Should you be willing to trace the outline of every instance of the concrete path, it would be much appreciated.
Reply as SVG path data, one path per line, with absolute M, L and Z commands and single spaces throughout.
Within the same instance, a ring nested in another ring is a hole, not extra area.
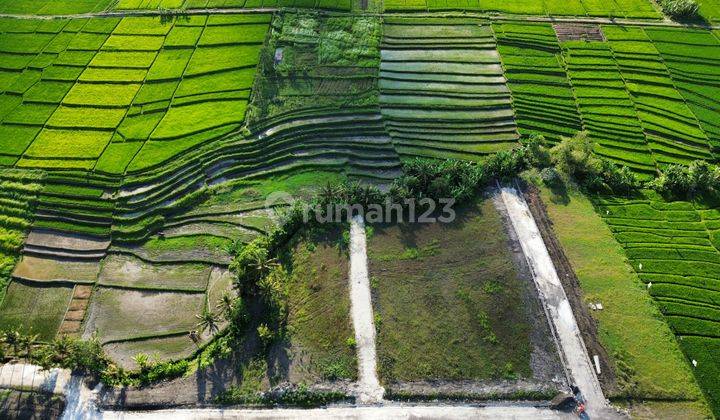
M 45 371 L 39 366 L 21 363 L 8 363 L 0 366 L 0 388 L 30 390 L 34 390 L 56 394 L 64 394 L 67 385 L 70 380 L 70 373 L 68 370 L 55 368 Z
M 551 321 L 555 337 L 560 348 L 563 362 L 573 381 L 580 389 L 587 401 L 587 412 L 593 418 L 605 418 L 621 417 L 609 405 L 604 396 L 574 317 L 571 307 L 547 249 L 532 215 L 523 197 L 514 187 L 501 187 L 500 193 L 533 275 L 541 299 Z
M 375 330 L 370 287 L 368 275 L 368 267 L 366 247 L 366 237 L 363 216 L 356 215 L 352 219 L 350 229 L 350 274 L 349 278 L 350 284 L 351 312 L 355 334 L 358 363 L 358 402 L 365 404 L 378 403 L 382 401 L 384 390 L 379 383 L 376 370 L 376 357 Z

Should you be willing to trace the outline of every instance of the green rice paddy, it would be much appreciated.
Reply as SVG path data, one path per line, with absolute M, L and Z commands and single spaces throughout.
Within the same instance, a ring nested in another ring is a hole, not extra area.
M 273 191 L 284 190 L 305 197 L 329 180 L 350 179 L 386 185 L 401 174 L 401 160 L 419 157 L 477 160 L 518 146 L 521 135 L 542 134 L 550 145 L 584 130 L 595 143 L 595 153 L 650 179 L 670 164 L 687 164 L 697 159 L 717 163 L 720 141 L 720 33 L 713 30 L 607 24 L 591 26 L 601 37 L 560 41 L 552 24 L 471 17 L 441 17 L 321 15 L 306 11 L 214 14 L 198 10 L 217 8 L 318 8 L 345 11 L 363 9 L 363 2 L 291 0 L 160 0 L 0 2 L 0 13 L 66 14 L 120 10 L 194 9 L 193 14 L 85 18 L 27 19 L 0 18 L 0 322 L 52 339 L 70 322 L 77 322 L 86 336 L 96 332 L 107 352 L 124 366 L 134 367 L 133 354 L 157 351 L 163 360 L 188 357 L 196 347 L 187 337 L 202 309 L 215 310 L 218 298 L 231 289 L 232 275 L 227 272 L 231 249 L 271 230 L 270 215 L 263 202 Z M 687 372 L 672 365 L 697 362 L 691 370 L 717 414 L 720 406 L 720 368 L 714 355 L 720 352 L 719 217 L 716 206 L 695 202 L 667 202 L 655 196 L 632 200 L 595 196 L 597 214 L 603 218 L 662 315 L 658 322 L 667 322 L 687 360 L 663 360 L 673 371 L 658 388 L 651 385 L 654 373 L 631 375 L 619 396 L 694 401 L 698 396 Z M 347 268 L 344 254 L 335 254 L 333 245 L 301 243 L 288 258 L 299 267 L 293 278 L 290 321 L 296 330 L 293 345 L 310 349 L 314 359 L 306 377 L 323 378 L 342 368 L 342 378 L 355 378 L 353 352 L 343 343 L 351 334 L 346 301 L 330 308 L 318 301 L 348 291 L 334 278 Z M 386 325 L 379 329 L 382 377 L 389 379 L 530 377 L 526 342 L 514 348 L 507 341 L 524 331 L 502 331 L 503 348 L 494 347 L 475 329 L 468 336 L 488 352 L 444 367 L 422 358 L 420 367 L 403 345 L 418 339 L 404 323 L 409 313 L 392 312 L 387 285 L 375 290 Z M 657 20 L 662 17 L 655 4 L 645 0 L 468 2 L 432 0 L 391 0 L 368 6 L 389 11 L 467 11 L 534 15 L 608 17 Z M 17 268 L 27 231 L 79 236 L 109 243 L 98 255 L 86 250 L 78 262 L 53 249 L 27 247 Z M 488 291 L 462 280 L 457 292 L 446 298 L 458 307 L 477 301 L 488 312 Z M 622 348 L 632 370 L 649 359 L 634 343 Z M 81 285 L 92 290 L 79 321 L 72 317 Z M 700 12 L 711 23 L 720 19 L 720 5 L 707 1 Z M 318 335 L 317 326 L 339 326 L 330 339 Z M 453 349 L 427 345 L 431 352 L 457 357 Z M 611 337 L 617 337 L 618 318 L 606 317 Z M 312 276 L 328 264 L 332 270 L 315 283 Z M 489 365 L 490 361 L 508 361 L 513 369 Z M 489 319 L 468 319 L 484 328 Z M 415 307 L 420 318 L 434 315 Z

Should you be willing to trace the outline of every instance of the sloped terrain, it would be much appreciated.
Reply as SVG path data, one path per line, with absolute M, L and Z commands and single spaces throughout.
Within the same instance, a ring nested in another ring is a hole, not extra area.
M 420 156 L 424 157 L 457 158 L 476 160 L 485 155 L 514 147 L 518 138 L 510 96 L 502 70 L 491 26 L 475 20 L 452 20 L 385 19 L 380 69 L 380 105 L 388 130 L 399 153 L 405 157 Z

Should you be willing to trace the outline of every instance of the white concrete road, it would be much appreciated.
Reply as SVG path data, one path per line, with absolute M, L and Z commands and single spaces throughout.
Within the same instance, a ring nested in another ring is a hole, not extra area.
M 350 227 L 350 274 L 349 279 L 350 285 L 351 313 L 355 334 L 358 363 L 358 375 L 357 394 L 358 402 L 365 404 L 378 403 L 382 401 L 384 390 L 381 386 L 377 377 L 376 362 L 375 328 L 368 271 L 365 225 L 362 216 L 356 215 L 352 219 Z
M 591 418 L 611 418 L 621 416 L 608 403 L 603 393 L 572 311 L 571 307 L 548 251 L 532 215 L 523 197 L 514 187 L 500 187 L 500 194 L 529 265 L 542 302 L 550 318 L 565 367 L 587 401 L 586 409 Z

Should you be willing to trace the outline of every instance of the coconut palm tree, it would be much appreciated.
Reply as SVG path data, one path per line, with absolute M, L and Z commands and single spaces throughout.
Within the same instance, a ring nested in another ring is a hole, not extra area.
M 277 258 L 270 258 L 267 254 L 267 252 L 257 252 L 254 256 L 256 260 L 249 264 L 257 271 L 259 277 L 263 277 L 269 273 L 272 269 L 278 265 Z
M 221 311 L 226 321 L 231 321 L 232 317 L 234 303 L 234 299 L 229 292 L 225 292 L 220 298 L 217 303 L 216 308 Z
M 197 324 L 198 329 L 202 332 L 209 331 L 211 334 L 218 331 L 217 319 L 215 315 L 206 307 L 201 314 L 196 315 L 196 317 L 199 321 Z

